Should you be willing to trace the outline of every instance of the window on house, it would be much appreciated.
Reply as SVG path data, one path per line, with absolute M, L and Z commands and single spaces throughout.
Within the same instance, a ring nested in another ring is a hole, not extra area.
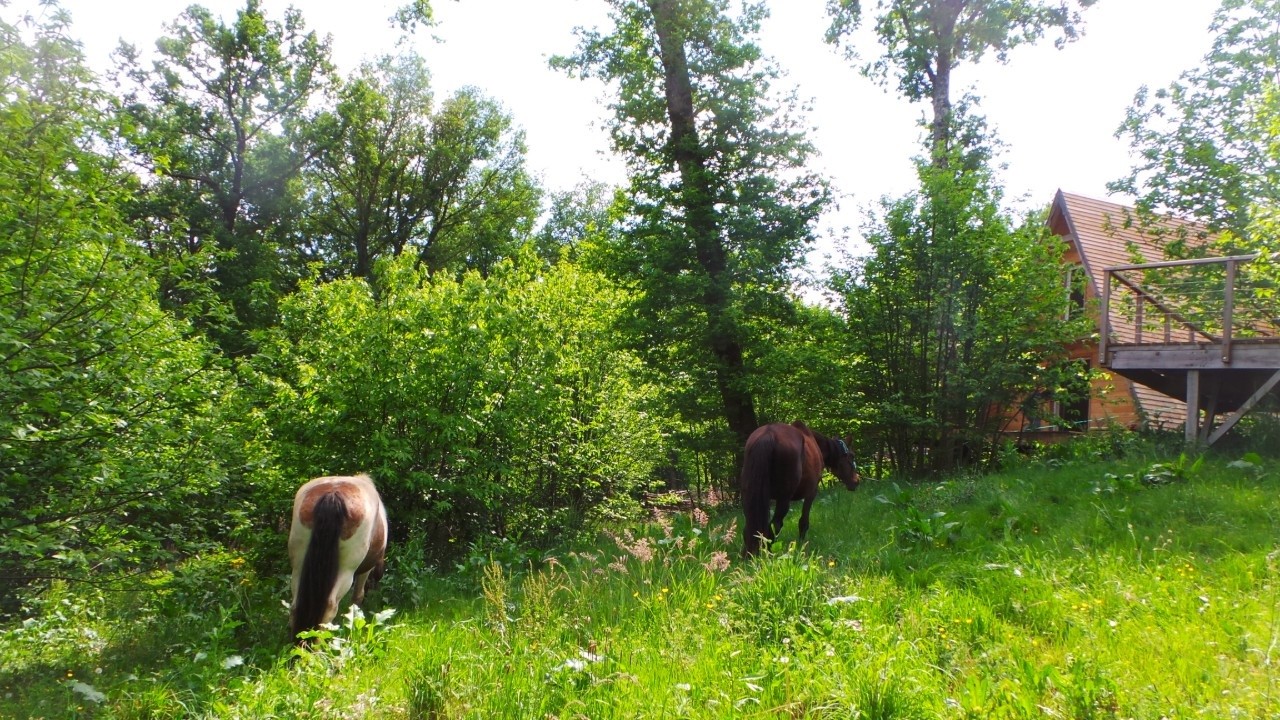
M 1090 361 L 1083 359 L 1073 361 L 1073 371 L 1068 374 L 1068 380 L 1064 382 L 1062 399 L 1058 403 L 1057 413 L 1068 430 L 1086 431 L 1089 426 L 1089 411 L 1091 391 L 1090 374 Z
M 1066 274 L 1064 286 L 1067 294 L 1067 305 L 1063 318 L 1068 320 L 1079 317 L 1085 310 L 1085 287 L 1087 275 L 1082 265 L 1069 265 L 1066 270 Z

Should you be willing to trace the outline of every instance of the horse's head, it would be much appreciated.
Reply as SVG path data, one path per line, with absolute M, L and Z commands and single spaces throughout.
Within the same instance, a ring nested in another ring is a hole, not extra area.
M 856 490 L 860 482 L 860 476 L 853 455 L 845 441 L 839 438 L 831 438 L 833 447 L 830 460 L 827 464 L 830 470 L 845 486 L 849 491 Z

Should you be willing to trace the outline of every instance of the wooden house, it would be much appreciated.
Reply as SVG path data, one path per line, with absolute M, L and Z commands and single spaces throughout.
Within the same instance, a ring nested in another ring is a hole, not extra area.
M 1131 207 L 1059 191 L 1053 201 L 1047 221 L 1052 232 L 1063 240 L 1065 312 L 1087 312 L 1094 318 L 1094 334 L 1070 347 L 1070 356 L 1084 368 L 1098 370 L 1099 357 L 1100 311 L 1105 267 L 1166 260 L 1165 244 L 1175 239 L 1193 246 L 1204 243 L 1209 236 L 1200 225 L 1165 219 L 1144 226 Z M 1021 435 L 1033 433 L 1048 441 L 1065 433 L 1110 427 L 1179 429 L 1186 423 L 1186 403 L 1102 368 L 1101 377 L 1092 380 L 1088 398 L 1064 407 L 1058 404 L 1045 408 L 1044 419 L 1014 415 L 1004 431 Z M 1120 322 L 1110 322 L 1111 329 L 1122 326 Z

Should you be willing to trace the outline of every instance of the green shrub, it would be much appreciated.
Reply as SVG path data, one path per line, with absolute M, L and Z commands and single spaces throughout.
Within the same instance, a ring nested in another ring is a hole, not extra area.
M 281 304 L 281 327 L 263 338 L 260 354 L 250 362 L 248 377 L 272 440 L 280 476 L 297 480 L 316 475 L 367 471 L 374 477 L 390 510 L 394 537 L 415 538 L 411 548 L 436 562 L 458 560 L 468 553 L 484 555 L 510 541 L 524 548 L 549 547 L 605 521 L 633 515 L 663 453 L 662 424 L 648 410 L 655 391 L 642 380 L 637 359 L 611 342 L 611 326 L 624 296 L 600 278 L 563 263 L 545 272 L 536 258 L 521 256 L 517 261 L 501 263 L 490 275 L 426 276 L 407 259 L 383 265 L 376 289 L 359 278 L 307 286 Z M 282 504 L 291 492 L 272 487 L 263 504 Z

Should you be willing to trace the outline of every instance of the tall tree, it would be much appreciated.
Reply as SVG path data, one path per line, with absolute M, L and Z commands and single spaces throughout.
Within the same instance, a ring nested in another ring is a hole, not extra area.
M 1070 9 L 1066 0 L 1043 2 L 1036 0 L 879 0 L 875 29 L 884 47 L 884 55 L 863 67 L 864 74 L 886 85 L 895 78 L 898 89 L 911 103 L 929 99 L 933 114 L 929 123 L 932 162 L 945 162 L 951 145 L 952 111 L 951 72 L 963 62 L 976 62 L 992 51 L 1000 62 L 1006 62 L 1012 48 L 1037 41 L 1050 31 L 1060 32 L 1054 43 L 1060 47 L 1080 36 L 1080 12 Z M 826 36 L 827 41 L 842 47 L 847 58 L 854 61 L 859 57 L 851 36 L 861 22 L 861 0 L 828 0 L 827 9 L 832 21 Z M 1086 8 L 1098 0 L 1073 0 L 1078 7 Z
M 156 43 L 157 58 L 147 67 L 134 47 L 125 44 L 119 49 L 120 73 L 132 85 L 121 101 L 125 138 L 149 174 L 148 202 L 138 206 L 139 221 L 170 231 L 155 235 L 149 249 L 159 255 L 208 252 L 208 280 L 233 310 L 240 329 L 218 334 L 226 351 L 239 354 L 250 347 L 244 331 L 270 323 L 275 299 L 291 281 L 281 260 L 294 249 L 284 244 L 284 223 L 292 217 L 291 186 L 311 150 L 296 143 L 307 120 L 308 104 L 330 81 L 329 41 L 307 31 L 299 11 L 288 9 L 282 22 L 267 19 L 258 0 L 249 0 L 230 26 L 199 5 L 189 7 Z
M 553 61 L 556 66 L 613 83 L 618 90 L 610 132 L 614 148 L 627 158 L 630 177 L 630 220 L 617 250 L 615 271 L 641 291 L 634 315 L 650 360 L 681 385 L 709 379 L 721 416 L 740 446 L 757 424 L 748 359 L 744 353 L 744 314 L 763 313 L 777 302 L 829 196 L 825 183 L 804 168 L 812 150 L 794 116 L 794 97 L 777 97 L 770 88 L 778 73 L 751 40 L 766 12 L 761 4 L 745 2 L 731 15 L 728 0 L 609 0 L 614 27 L 611 34 L 581 30 L 577 55 Z M 683 408 L 688 413 L 705 413 L 699 402 Z
M 389 253 L 415 234 L 428 214 L 426 177 L 422 166 L 430 151 L 430 119 L 432 100 L 429 73 L 420 57 L 408 56 L 396 59 L 388 57 L 362 67 L 339 88 L 336 108 L 322 115 L 312 127 L 319 150 L 309 165 L 310 184 L 315 188 L 306 226 L 319 248 L 328 275 L 367 277 L 375 259 Z
M 524 135 L 501 105 L 475 88 L 465 86 L 445 101 L 431 120 L 430 147 L 422 167 L 428 222 L 413 235 L 397 238 L 396 253 L 408 246 L 416 248 L 421 262 L 431 270 L 475 268 L 488 273 L 500 259 L 511 256 L 519 244 L 529 239 L 540 208 L 541 192 L 526 170 Z
M 1079 37 L 1080 15 L 1063 0 L 879 0 L 876 31 L 885 48 L 882 56 L 863 67 L 863 73 L 883 83 L 896 80 L 898 89 L 910 102 L 930 101 L 932 113 L 928 123 L 927 160 L 919 162 L 920 189 L 915 193 L 884 204 L 885 219 L 869 228 L 872 256 L 851 262 L 834 280 L 844 296 L 847 314 L 861 323 L 852 340 L 856 351 L 879 361 L 864 367 L 865 391 L 891 464 L 908 473 L 944 471 L 989 440 L 990 411 L 1036 390 L 1044 381 L 1042 367 L 1055 367 L 1064 345 L 1075 338 L 1057 321 L 1063 300 L 1058 273 L 1059 247 L 1016 225 L 999 210 L 1001 192 L 990 171 L 993 141 L 975 110 L 972 95 L 957 103 L 952 96 L 951 72 L 963 62 L 976 62 L 992 51 L 1003 63 L 1012 49 L 1058 31 L 1058 46 Z M 828 0 L 828 42 L 842 46 L 850 60 L 857 57 L 850 35 L 862 19 L 859 0 Z M 1097 0 L 1074 0 L 1077 7 L 1086 8 Z
M 1273 151 L 1276 136 L 1274 87 L 1280 74 L 1280 0 L 1223 0 L 1209 30 L 1215 34 L 1212 48 L 1198 67 L 1186 71 L 1166 89 L 1140 88 L 1117 134 L 1128 139 L 1137 162 L 1128 176 L 1110 184 L 1109 189 L 1138 196 L 1141 209 L 1166 212 L 1200 219 L 1215 230 L 1228 229 L 1240 239 L 1250 235 L 1251 209 L 1258 203 L 1274 205 L 1280 201 L 1280 160 Z
M 874 360 L 857 366 L 868 434 L 891 468 L 908 476 L 946 472 L 960 462 L 980 458 L 996 439 L 1002 419 L 1000 411 L 1033 394 L 1055 389 L 1067 346 L 1087 331 L 1079 324 L 1061 320 L 1068 304 L 1060 269 L 1061 241 L 1049 236 L 1042 217 L 1033 217 L 1021 225 L 998 209 L 1001 193 L 983 159 L 976 127 L 966 129 L 968 156 L 955 152 L 946 163 L 918 162 L 921 190 L 895 200 L 885 200 L 883 220 L 870 223 L 865 233 L 872 252 L 865 258 L 849 258 L 831 280 L 850 322 L 850 354 Z
M 474 268 L 486 272 L 530 238 L 539 209 L 540 191 L 526 170 L 523 136 L 500 105 L 474 88 L 461 88 L 433 112 L 430 76 L 421 59 L 411 55 L 366 65 L 342 86 L 335 110 L 323 114 L 312 127 L 318 150 L 307 172 L 312 201 L 307 222 L 329 275 L 368 275 L 376 258 L 410 252 L 432 271 Z

